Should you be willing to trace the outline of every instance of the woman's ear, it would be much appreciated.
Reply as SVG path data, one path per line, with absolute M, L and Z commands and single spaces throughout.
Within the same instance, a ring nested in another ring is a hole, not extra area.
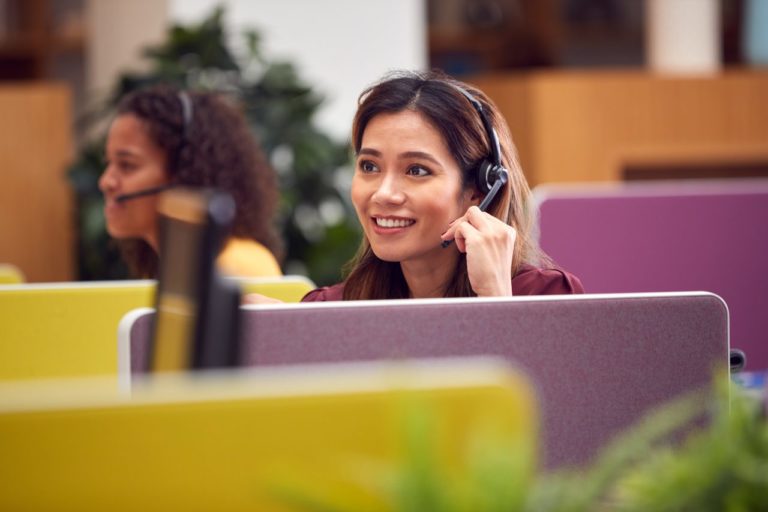
M 479 190 L 476 187 L 472 186 L 466 189 L 463 193 L 462 198 L 465 205 L 469 208 L 469 206 L 475 206 L 479 205 L 483 198 L 483 196 Z

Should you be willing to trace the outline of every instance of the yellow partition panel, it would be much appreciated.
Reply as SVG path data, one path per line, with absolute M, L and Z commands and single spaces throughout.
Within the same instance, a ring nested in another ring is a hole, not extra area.
M 40 283 L 0 286 L 0 380 L 68 377 L 72 376 L 117 375 L 117 329 L 121 318 L 129 311 L 137 308 L 153 306 L 156 284 L 154 280 L 135 280 L 131 281 L 115 281 L 64 283 Z M 287 302 L 297 302 L 315 286 L 309 279 L 299 276 L 286 276 L 277 278 L 236 279 L 242 283 L 244 292 L 256 292 Z
M 153 280 L 84 283 L 34 284 L 0 286 L 0 380 L 24 379 L 117 374 L 117 325 L 124 314 L 132 309 L 152 304 L 155 285 Z
M 385 470 L 402 469 L 410 454 L 404 441 L 410 413 L 427 414 L 434 426 L 420 441 L 433 447 L 440 470 L 465 475 L 473 461 L 467 455 L 477 436 L 493 431 L 506 447 L 518 446 L 521 457 L 533 454 L 538 425 L 533 394 L 525 378 L 495 360 L 453 360 L 445 361 L 351 364 L 274 368 L 202 379 L 171 377 L 155 378 L 149 386 L 138 386 L 130 397 L 116 395 L 112 381 L 104 387 L 76 381 L 55 386 L 0 387 L 0 510 L 209 510 L 226 511 L 293 510 L 286 504 L 310 497 L 343 506 L 345 510 L 389 510 L 389 505 L 372 483 L 384 481 Z M 509 485 L 526 485 L 524 477 Z

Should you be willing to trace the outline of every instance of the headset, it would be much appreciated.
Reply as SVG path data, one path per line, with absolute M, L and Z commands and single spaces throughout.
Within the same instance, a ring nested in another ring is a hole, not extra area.
M 456 86 L 454 87 L 467 99 L 477 112 L 485 129 L 491 150 L 491 154 L 484 158 L 477 167 L 476 184 L 481 193 L 486 194 L 479 206 L 482 212 L 486 210 L 501 189 L 509 181 L 509 171 L 502 165 L 500 145 L 498 136 L 480 101 L 463 88 Z
M 181 143 L 177 151 L 177 159 L 183 148 L 188 142 L 190 129 L 193 119 L 193 105 L 192 100 L 188 93 L 182 90 L 178 92 L 177 96 L 181 107 L 183 124 L 182 139 Z M 154 195 L 175 187 L 175 183 L 169 183 L 164 185 L 140 190 L 135 192 L 118 195 L 115 199 L 116 202 L 120 203 L 137 198 Z
M 490 155 L 483 159 L 477 167 L 476 176 L 476 187 L 485 195 L 478 207 L 482 211 L 486 211 L 501 189 L 509 180 L 509 172 L 503 165 L 501 161 L 501 153 L 498 135 L 486 113 L 481 102 L 470 93 L 458 85 L 450 84 L 465 97 L 478 113 L 487 136 L 491 151 Z M 442 247 L 447 247 L 453 240 L 442 241 Z

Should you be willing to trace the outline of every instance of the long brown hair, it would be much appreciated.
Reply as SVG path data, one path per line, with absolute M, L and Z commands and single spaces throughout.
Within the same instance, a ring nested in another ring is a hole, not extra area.
M 185 92 L 191 106 L 185 120 L 184 100 L 179 90 L 168 86 L 155 86 L 129 94 L 118 104 L 117 115 L 133 114 L 141 120 L 151 140 L 165 152 L 168 161 L 166 170 L 171 183 L 183 185 L 215 188 L 231 195 L 236 203 L 236 214 L 228 235 L 258 241 L 280 258 L 282 248 L 274 226 L 274 218 L 279 196 L 276 174 L 269 164 L 241 112 L 227 100 L 213 93 Z M 157 253 L 142 239 L 129 239 L 118 241 L 124 259 L 135 277 L 156 277 L 158 266 Z
M 369 122 L 377 115 L 411 110 L 419 113 L 433 125 L 443 137 L 462 171 L 462 183 L 465 190 L 476 185 L 477 166 L 491 154 L 490 141 L 478 113 L 461 91 L 465 91 L 479 101 L 499 137 L 502 163 L 509 172 L 509 180 L 487 212 L 515 228 L 517 233 L 512 264 L 512 276 L 523 263 L 536 264 L 545 258 L 539 249 L 534 235 L 535 223 L 529 186 L 523 174 L 507 124 L 493 102 L 481 90 L 437 72 L 397 72 L 365 90 L 360 96 L 352 128 L 352 145 L 355 153 L 359 153 L 364 132 Z M 374 254 L 368 240 L 364 237 L 356 255 L 345 267 L 347 273 L 344 289 L 344 300 L 409 298 L 409 290 L 399 263 L 382 261 Z M 476 295 L 471 287 L 467 271 L 465 254 L 460 254 L 456 268 L 445 288 L 445 297 L 467 297 Z

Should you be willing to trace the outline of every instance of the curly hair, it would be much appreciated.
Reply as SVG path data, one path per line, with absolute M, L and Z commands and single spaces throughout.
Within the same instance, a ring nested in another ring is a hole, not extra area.
M 279 198 L 277 177 L 240 110 L 222 96 L 205 92 L 185 92 L 191 104 L 185 120 L 185 107 L 180 90 L 167 86 L 155 86 L 134 92 L 122 99 L 117 108 L 117 115 L 133 114 L 142 121 L 150 138 L 166 155 L 169 182 L 173 184 L 214 188 L 230 194 L 236 203 L 236 214 L 227 236 L 257 240 L 280 259 L 282 247 L 274 226 L 275 213 Z M 145 241 L 136 239 L 118 241 L 122 254 L 132 273 L 140 277 L 156 277 L 158 266 L 157 254 Z

